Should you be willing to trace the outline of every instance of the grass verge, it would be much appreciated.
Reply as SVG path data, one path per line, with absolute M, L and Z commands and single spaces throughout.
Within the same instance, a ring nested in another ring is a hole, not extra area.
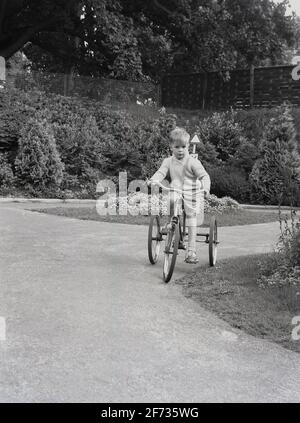
M 149 216 L 133 216 L 129 215 L 123 216 L 118 215 L 114 216 L 109 215 L 103 216 L 98 215 L 95 207 L 87 206 L 83 207 L 55 207 L 39 209 L 34 209 L 34 211 L 56 215 L 84 220 L 92 220 L 105 222 L 144 225 L 149 225 Z M 247 210 L 247 209 L 229 213 L 225 213 L 221 215 L 217 215 L 218 225 L 221 226 L 228 226 L 245 225 L 263 223 L 273 222 L 278 220 L 278 212 L 256 211 Z M 206 213 L 204 224 L 204 226 L 208 226 L 211 216 Z
M 258 286 L 257 281 L 259 274 L 260 263 L 270 259 L 270 254 L 241 257 L 220 261 L 215 268 L 209 268 L 201 267 L 193 274 L 176 281 L 176 283 L 181 285 L 185 296 L 192 299 L 208 310 L 214 313 L 234 327 L 243 330 L 248 334 L 275 342 L 288 349 L 300 352 L 300 341 L 293 341 L 291 337 L 292 329 L 292 318 L 300 314 L 300 300 L 297 293 L 300 289 L 296 287 L 264 289 Z

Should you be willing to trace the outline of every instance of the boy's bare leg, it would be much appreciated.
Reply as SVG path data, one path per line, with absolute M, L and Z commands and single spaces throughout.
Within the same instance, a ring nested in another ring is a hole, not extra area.
M 164 226 L 162 228 L 163 232 L 166 232 L 167 234 L 168 228 L 171 228 L 169 222 L 170 222 L 170 218 L 172 217 L 174 213 L 174 209 L 175 205 L 174 198 L 173 196 L 169 196 L 168 202 L 169 201 L 168 205 L 169 209 L 168 220 Z
M 195 251 L 196 251 L 196 243 L 197 227 L 195 226 L 190 226 L 188 229 L 188 250 Z

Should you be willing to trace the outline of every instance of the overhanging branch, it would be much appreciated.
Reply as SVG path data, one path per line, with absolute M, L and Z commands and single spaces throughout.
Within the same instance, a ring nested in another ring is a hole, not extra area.
M 49 18 L 49 19 L 32 26 L 26 30 L 20 35 L 15 37 L 9 45 L 1 49 L 0 50 L 0 55 L 7 59 L 11 57 L 15 53 L 23 47 L 23 45 L 30 41 L 33 36 L 43 30 L 51 29 L 55 24 L 56 28 L 60 20 L 57 16 Z M 68 0 L 64 6 L 64 10 L 70 15 L 74 11 L 75 5 L 80 3 L 80 0 Z M 0 37 L 1 35 L 1 29 L 3 26 L 5 11 L 7 0 L 2 0 L 0 7 Z
M 9 58 L 15 53 L 22 48 L 25 43 L 29 41 L 34 35 L 40 31 L 49 27 L 55 23 L 57 21 L 53 18 L 52 18 L 47 21 L 39 24 L 27 29 L 24 33 L 12 42 L 8 47 L 1 50 L 0 51 L 0 55 L 7 59 Z
M 154 4 L 160 9 L 164 11 L 164 12 L 170 16 L 174 16 L 176 13 L 177 12 L 172 11 L 165 6 L 161 4 L 158 0 L 153 0 Z

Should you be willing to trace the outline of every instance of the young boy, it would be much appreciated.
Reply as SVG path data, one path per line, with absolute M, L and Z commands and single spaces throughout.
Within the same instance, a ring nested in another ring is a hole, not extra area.
M 193 201 L 194 197 L 192 193 L 200 189 L 204 189 L 204 195 L 208 194 L 210 190 L 210 178 L 200 161 L 190 156 L 188 150 L 189 146 L 190 136 L 183 128 L 176 127 L 170 134 L 170 148 L 173 156 L 164 159 L 162 164 L 158 171 L 154 174 L 150 180 L 151 183 L 162 182 L 168 175 L 171 181 L 171 187 L 184 191 L 184 204 L 186 216 L 186 225 L 188 228 L 188 248 L 185 262 L 195 265 L 198 261 L 196 253 L 196 246 L 197 224 L 203 224 L 197 222 L 197 211 L 193 205 Z

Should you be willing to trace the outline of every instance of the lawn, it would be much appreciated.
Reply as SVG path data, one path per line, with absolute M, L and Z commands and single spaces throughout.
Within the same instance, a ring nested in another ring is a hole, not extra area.
M 275 342 L 288 349 L 300 352 L 300 341 L 291 340 L 292 324 L 292 318 L 300 314 L 300 297 L 297 293 L 300 287 L 264 289 L 258 286 L 257 280 L 259 276 L 260 263 L 268 259 L 268 255 L 255 255 L 220 261 L 215 268 L 201 267 L 193 274 L 176 281 L 176 284 L 182 285 L 184 295 L 196 301 L 208 310 L 214 313 L 234 327 L 242 330 L 254 336 Z
M 62 216 L 84 220 L 93 220 L 105 222 L 131 224 L 144 225 L 148 225 L 149 221 L 149 216 L 133 216 L 129 215 L 123 216 L 118 215 L 114 216 L 109 215 L 105 216 L 100 216 L 97 212 L 95 207 L 91 206 L 86 206 L 84 207 L 55 207 L 39 209 L 34 209 L 34 211 Z M 272 212 L 264 211 L 254 211 L 245 209 L 234 212 L 217 215 L 218 225 L 221 226 L 231 226 L 252 224 L 273 222 L 278 220 L 278 214 L 276 211 Z M 209 226 L 210 215 L 205 216 L 204 226 Z

